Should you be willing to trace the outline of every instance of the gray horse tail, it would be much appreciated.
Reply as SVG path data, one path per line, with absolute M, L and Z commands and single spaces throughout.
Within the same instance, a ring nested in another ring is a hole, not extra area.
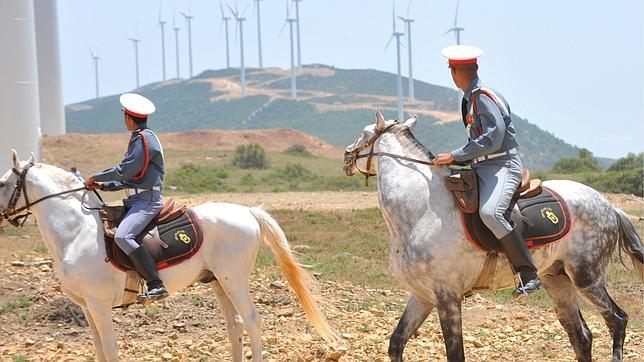
M 618 240 L 620 259 L 621 261 L 621 252 L 623 251 L 630 256 L 636 271 L 641 279 L 644 280 L 644 247 L 640 237 L 635 226 L 627 213 L 620 209 L 615 209 L 618 218 L 619 228 L 619 235 Z

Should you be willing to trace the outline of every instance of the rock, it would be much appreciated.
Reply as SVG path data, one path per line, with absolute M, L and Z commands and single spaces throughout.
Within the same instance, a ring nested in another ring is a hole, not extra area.
M 270 287 L 274 289 L 282 289 L 286 287 L 285 283 L 281 281 L 277 280 L 270 283 Z
M 29 338 L 25 340 L 25 346 L 27 346 L 27 347 L 35 345 L 35 341 Z
M 283 308 L 279 309 L 276 311 L 276 315 L 279 317 L 290 317 L 294 315 L 294 309 L 289 307 L 290 308 Z
M 350 333 L 343 333 L 342 336 L 342 338 L 347 339 L 352 339 L 355 337 Z
M 63 349 L 64 347 L 64 342 L 60 341 L 58 342 L 57 343 L 57 349 Z
M 25 262 L 19 261 L 12 261 L 11 264 L 11 266 L 23 267 L 27 264 Z
M 333 351 L 328 353 L 325 357 L 326 361 L 339 361 L 340 359 L 345 353 L 344 351 L 336 350 L 338 351 Z
M 173 328 L 181 332 L 186 332 L 185 323 L 181 322 L 176 322 L 173 324 Z
M 172 359 L 173 357 L 171 353 L 165 352 L 162 355 L 162 359 L 166 361 L 168 361 Z
M 371 312 L 374 316 L 379 317 L 384 317 L 385 315 L 385 311 L 377 309 L 373 308 L 375 309 L 371 309 Z
M 177 340 L 179 338 L 177 333 L 175 332 L 173 332 L 173 333 L 169 335 L 169 338 L 173 340 Z

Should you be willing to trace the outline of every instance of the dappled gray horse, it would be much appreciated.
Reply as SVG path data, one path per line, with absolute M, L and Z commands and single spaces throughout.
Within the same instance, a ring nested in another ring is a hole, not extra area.
M 461 302 L 466 292 L 471 290 L 483 266 L 486 254 L 472 245 L 466 236 L 459 212 L 445 186 L 444 180 L 450 173 L 447 167 L 433 168 L 429 166 L 432 154 L 416 140 L 411 131 L 417 122 L 416 116 L 403 124 L 387 120 L 377 111 L 376 123 L 365 127 L 362 136 L 347 148 L 345 172 L 350 176 L 357 172 L 356 158 L 368 157 L 367 168 L 360 172 L 377 176 L 379 199 L 382 214 L 390 232 L 390 263 L 396 277 L 411 293 L 403 314 L 390 340 L 389 355 L 392 361 L 401 361 L 405 345 L 436 305 L 449 361 L 464 360 L 462 328 Z M 554 303 L 557 317 L 567 332 L 578 361 L 591 361 L 592 335 L 583 318 L 577 303 L 577 293 L 581 294 L 595 306 L 604 319 L 613 338 L 612 355 L 613 361 L 621 360 L 628 316 L 610 297 L 606 289 L 606 270 L 616 245 L 629 255 L 638 272 L 642 275 L 644 248 L 635 228 L 626 213 L 613 207 L 600 193 L 580 183 L 562 180 L 544 182 L 544 186 L 557 192 L 566 201 L 575 222 L 569 234 L 559 241 L 533 251 L 532 255 L 546 290 Z M 498 268 L 491 287 L 497 289 L 513 286 L 514 280 L 506 258 L 499 258 L 498 263 L 504 264 Z M 378 164 L 371 160 L 370 152 Z

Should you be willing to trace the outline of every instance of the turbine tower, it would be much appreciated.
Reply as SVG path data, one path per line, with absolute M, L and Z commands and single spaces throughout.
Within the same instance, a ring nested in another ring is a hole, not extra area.
M 220 5 L 221 15 L 222 25 L 225 26 L 226 48 L 226 65 L 227 69 L 230 69 L 230 63 L 229 42 L 228 21 L 232 19 L 230 17 L 226 17 L 225 14 L 222 3 L 220 1 Z
M 392 14 L 393 25 L 393 29 L 392 34 L 386 46 L 385 52 L 389 46 L 394 38 L 396 39 L 397 55 L 397 81 L 398 111 L 398 120 L 402 121 L 404 119 L 402 86 L 401 63 L 401 56 L 400 52 L 401 44 L 401 38 L 405 33 L 397 32 L 396 27 L 395 2 L 394 0 L 394 5 Z
M 164 27 L 166 23 L 166 21 L 162 20 L 162 0 L 160 0 L 159 4 L 159 8 L 158 25 L 160 26 L 161 34 L 161 47 L 162 69 L 162 80 L 164 81 L 167 79 L 166 74 L 166 65 L 165 42 L 165 36 Z
M 301 59 L 301 52 L 300 31 L 300 25 L 299 6 L 299 2 L 303 0 L 293 0 L 294 3 L 295 1 L 296 18 L 297 40 L 297 59 L 298 69 L 301 69 L 302 64 Z
M 239 29 L 240 49 L 240 96 L 243 97 L 245 96 L 246 79 L 245 74 L 244 54 L 243 29 L 243 22 L 247 19 L 243 17 L 243 15 L 247 8 L 240 14 L 236 6 L 234 10 L 229 6 L 228 7 L 235 18 Z
M 175 35 L 175 39 L 176 61 L 176 77 L 180 79 L 180 66 L 179 47 L 179 36 L 178 34 L 180 29 L 176 24 L 176 14 L 177 13 L 173 12 L 173 28 Z
M 136 88 L 139 88 L 140 84 L 139 79 L 139 63 L 138 48 L 138 44 L 140 41 L 140 39 L 134 38 L 128 38 L 128 40 L 132 41 L 132 42 L 134 46 L 135 60 L 136 80 Z
M 195 16 L 188 15 L 185 13 L 181 12 L 181 15 L 185 18 L 187 26 L 188 33 L 189 63 L 189 75 L 191 79 L 193 76 L 193 61 L 192 52 L 191 25 L 191 21 L 194 17 Z
M 286 18 L 283 26 L 282 27 L 282 32 L 287 23 L 289 27 L 290 43 L 290 51 L 291 73 L 291 98 L 297 98 L 296 75 L 296 70 L 294 50 L 293 27 L 293 23 L 297 23 L 297 19 L 294 19 L 290 17 L 288 2 L 288 0 L 286 2 Z
M 90 54 L 92 58 L 93 62 L 95 79 L 95 98 L 98 99 L 99 97 L 99 85 L 98 60 L 101 58 L 95 54 L 91 48 L 90 50 Z
M 456 44 L 460 45 L 460 32 L 465 30 L 461 27 L 458 27 L 457 22 L 458 16 L 459 0 L 457 0 L 456 9 L 453 27 L 449 29 L 444 33 L 445 35 L 451 32 L 455 33 L 456 40 Z
M 412 48 L 411 29 L 411 25 L 414 21 L 414 19 L 409 18 L 409 12 L 411 5 L 411 0 L 410 0 L 408 5 L 406 17 L 397 17 L 405 23 L 406 27 L 406 32 L 408 47 L 408 61 L 409 73 L 408 80 L 409 90 L 408 94 L 410 103 L 415 103 L 414 81 L 413 77 L 412 64 Z
M 261 27 L 260 3 L 261 0 L 253 0 L 256 5 L 257 24 L 258 40 L 258 48 L 259 64 L 259 68 L 263 68 L 262 49 Z

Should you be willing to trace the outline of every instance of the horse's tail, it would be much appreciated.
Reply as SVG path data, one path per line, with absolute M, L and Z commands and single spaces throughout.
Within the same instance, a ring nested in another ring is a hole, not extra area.
M 340 338 L 327 322 L 323 314 L 316 301 L 316 296 L 309 290 L 309 286 L 315 285 L 315 281 L 312 275 L 303 269 L 301 264 L 297 261 L 292 251 L 283 231 L 276 221 L 266 212 L 259 208 L 250 208 L 251 212 L 256 219 L 260 226 L 261 234 L 262 239 L 267 243 L 277 260 L 278 265 L 284 274 L 304 310 L 305 313 L 312 324 L 323 339 L 333 346 L 337 346 Z
M 620 209 L 615 208 L 615 211 L 618 218 L 619 230 L 618 242 L 620 254 L 620 260 L 621 258 L 621 252 L 623 251 L 630 256 L 634 266 L 640 278 L 644 280 L 644 247 L 640 237 L 635 226 L 627 213 Z

